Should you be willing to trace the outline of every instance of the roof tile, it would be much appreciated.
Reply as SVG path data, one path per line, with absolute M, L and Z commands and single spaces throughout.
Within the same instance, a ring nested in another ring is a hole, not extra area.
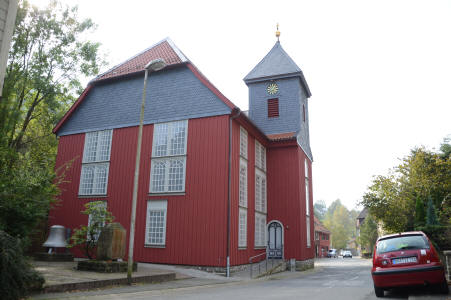
M 180 64 L 187 61 L 187 60 L 169 39 L 166 39 L 150 47 L 138 54 L 124 62 L 112 68 L 106 72 L 96 77 L 94 80 L 95 81 L 121 76 L 141 71 L 143 71 L 145 66 L 151 61 L 155 59 L 161 58 L 165 61 L 168 66 L 173 65 Z
M 289 133 L 272 134 L 268 134 L 267 137 L 272 141 L 276 141 L 289 139 L 294 138 L 296 133 L 294 132 L 287 132 Z
M 317 231 L 327 233 L 331 233 L 321 222 L 320 220 L 315 217 L 314 218 L 314 230 Z

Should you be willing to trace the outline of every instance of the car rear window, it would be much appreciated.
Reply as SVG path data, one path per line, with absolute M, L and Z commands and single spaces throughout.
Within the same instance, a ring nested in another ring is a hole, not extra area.
M 427 240 L 424 236 L 420 235 L 409 235 L 407 236 L 397 236 L 381 240 L 377 243 L 377 247 L 376 251 L 379 255 L 379 253 L 384 253 L 394 251 L 404 250 L 419 249 L 429 249 L 429 244 Z

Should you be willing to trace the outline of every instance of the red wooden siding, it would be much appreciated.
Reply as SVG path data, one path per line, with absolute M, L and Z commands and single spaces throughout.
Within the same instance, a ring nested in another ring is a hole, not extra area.
M 305 155 L 299 146 L 292 146 L 290 147 L 284 147 L 270 148 L 268 152 L 267 165 L 267 178 L 268 184 L 271 188 L 268 191 L 268 223 L 273 220 L 278 220 L 284 225 L 284 254 L 286 259 L 295 258 L 299 260 L 312 259 L 314 254 L 314 235 L 312 195 L 310 187 L 310 229 L 311 247 L 307 248 L 306 235 L 306 223 L 305 215 L 306 211 L 305 200 L 304 161 Z
M 156 195 L 149 194 L 153 125 L 144 125 L 138 197 L 134 256 L 136 261 L 160 263 L 226 267 L 227 228 L 228 163 L 229 115 L 215 117 L 192 119 L 188 121 L 188 134 L 185 193 L 173 195 L 168 194 Z M 107 197 L 78 197 L 78 192 L 85 134 L 79 134 L 60 137 L 56 166 L 60 167 L 67 162 L 73 160 L 71 168 L 65 172 L 67 181 L 61 185 L 63 202 L 50 212 L 50 225 L 57 224 L 72 228 L 88 223 L 88 217 L 80 213 L 85 202 L 97 200 L 107 201 L 109 210 L 113 213 L 116 221 L 120 223 L 128 230 L 129 224 L 138 126 L 113 130 Z M 311 164 L 309 160 L 310 183 L 311 247 L 306 249 L 304 162 L 306 156 L 300 147 L 294 144 L 270 143 L 257 137 L 267 150 L 267 222 L 278 219 L 284 227 L 285 258 L 294 258 L 301 260 L 312 258 L 314 253 L 314 231 L 312 195 Z M 233 124 L 231 187 L 231 245 L 230 249 L 231 265 L 247 264 L 251 256 L 263 253 L 266 249 L 254 249 L 255 217 L 255 139 L 253 129 L 246 123 L 235 120 Z M 248 189 L 247 248 L 238 249 L 239 173 L 239 158 L 240 124 L 248 130 Z M 166 244 L 164 248 L 145 247 L 145 233 L 147 200 L 167 200 Z
M 138 260 L 143 261 L 162 263 L 215 266 L 226 266 L 226 245 L 228 161 L 228 116 L 215 117 L 189 120 L 188 129 L 188 136 L 185 195 L 173 196 L 164 195 L 160 196 L 149 196 L 150 160 L 152 145 L 151 132 L 143 145 L 141 185 L 139 201 L 137 209 L 137 232 L 135 246 L 136 250 L 135 255 Z M 167 215 L 166 244 L 165 248 L 144 248 L 147 200 L 168 200 Z
M 226 266 L 226 251 L 228 144 L 228 130 L 229 118 L 225 116 L 188 120 L 188 136 L 185 195 L 149 196 L 150 171 L 153 130 L 153 125 L 144 125 L 135 238 L 135 260 L 149 262 L 195 265 Z M 50 223 L 63 225 L 72 229 L 81 224 L 87 224 L 88 217 L 79 213 L 87 201 L 104 200 L 108 201 L 108 208 L 115 217 L 115 221 L 120 222 L 125 228 L 129 228 L 137 133 L 138 127 L 114 129 L 112 142 L 107 197 L 97 198 L 79 198 L 78 194 L 84 139 L 84 134 L 72 135 L 60 137 L 57 161 L 57 167 L 77 156 L 71 168 L 66 174 L 70 182 L 62 184 L 64 203 L 51 211 Z M 168 200 L 167 219 L 166 244 L 165 248 L 144 248 L 147 200 Z

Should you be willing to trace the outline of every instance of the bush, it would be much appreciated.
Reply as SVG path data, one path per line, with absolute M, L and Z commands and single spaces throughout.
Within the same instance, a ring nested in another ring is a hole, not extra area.
M 70 243 L 67 248 L 79 247 L 89 259 L 93 259 L 95 254 L 95 250 L 97 246 L 98 239 L 103 227 L 108 223 L 112 222 L 114 218 L 111 213 L 107 210 L 105 201 L 93 201 L 85 204 L 85 210 L 80 213 L 90 216 L 89 217 L 88 226 L 82 225 L 78 228 L 74 229 L 74 231 L 70 239 Z
M 23 251 L 21 241 L 9 235 L 3 231 L 0 231 L 0 294 L 4 300 L 15 299 L 20 299 L 27 295 L 30 291 L 41 289 L 45 280 L 39 273 L 35 271 L 29 262 L 23 254 Z
M 434 246 L 438 251 L 451 250 L 451 226 L 435 225 L 428 225 L 424 226 L 421 226 L 416 228 L 416 229 L 424 232 L 429 238 L 432 242 Z

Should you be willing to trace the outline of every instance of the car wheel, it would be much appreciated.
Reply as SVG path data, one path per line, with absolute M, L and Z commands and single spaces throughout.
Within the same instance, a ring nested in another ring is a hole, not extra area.
M 376 297 L 384 297 L 384 290 L 381 288 L 374 286 L 374 290 L 376 295 Z
M 440 284 L 439 288 L 439 292 L 442 294 L 449 294 L 449 287 L 446 279 L 444 279 L 444 281 Z

